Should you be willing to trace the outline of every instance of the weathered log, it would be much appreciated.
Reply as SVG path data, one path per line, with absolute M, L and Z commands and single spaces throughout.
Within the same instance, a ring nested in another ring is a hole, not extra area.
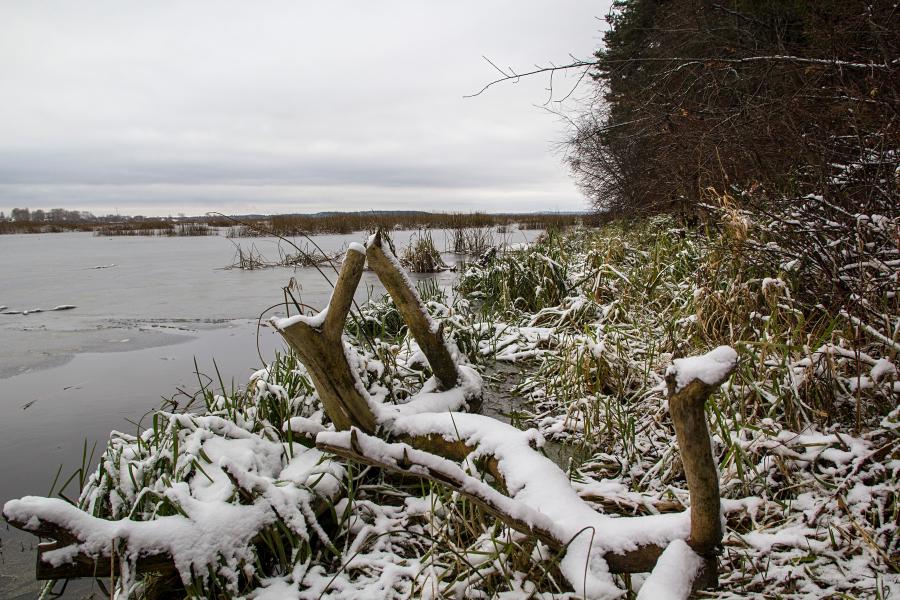
M 457 468 L 448 468 L 432 460 L 417 460 L 417 452 L 424 452 L 412 445 L 400 444 L 388 444 L 379 438 L 367 436 L 352 428 L 348 443 L 336 443 L 332 441 L 317 441 L 316 447 L 325 452 L 400 475 L 416 477 L 436 483 L 467 498 L 482 509 L 512 529 L 544 543 L 554 552 L 562 552 L 571 540 L 565 539 L 550 526 L 540 524 L 544 515 L 497 492 L 479 480 L 467 475 Z M 665 547 L 656 545 L 646 545 L 632 551 L 621 553 L 608 552 L 604 556 L 610 571 L 614 573 L 634 573 L 651 571 Z M 448 442 L 443 445 L 435 444 L 433 436 L 408 438 L 413 443 L 422 442 L 429 447 L 428 455 L 436 449 L 449 449 L 451 454 L 460 455 L 465 444 Z M 393 460 L 385 459 L 391 453 L 382 451 L 392 447 L 402 447 L 402 454 Z M 367 454 L 361 441 L 369 445 L 378 444 L 381 451 Z M 514 504 L 517 512 L 529 514 L 530 518 L 526 520 L 513 514 L 510 508 Z M 466 447 L 466 455 L 473 449 Z
M 712 352 L 723 352 L 723 356 L 716 359 L 721 367 L 711 375 L 690 378 L 687 382 L 683 381 L 685 375 L 679 373 L 677 361 L 666 373 L 669 407 L 690 495 L 691 527 L 688 543 L 695 553 L 706 560 L 694 586 L 708 588 L 717 586 L 717 556 L 723 537 L 719 476 L 712 450 L 705 412 L 706 401 L 730 375 L 736 364 L 736 356 L 733 350 L 723 347 Z M 711 353 L 698 359 L 711 359 Z
M 448 440 L 443 435 L 435 433 L 434 434 L 413 436 L 407 435 L 400 435 L 392 436 L 391 440 L 405 443 L 418 450 L 425 451 L 450 460 L 462 461 L 471 455 L 474 449 L 461 440 Z M 506 483 L 496 458 L 492 455 L 487 455 L 479 458 L 478 467 L 492 476 L 501 488 L 506 489 Z
M 5 519 L 9 525 L 42 538 L 52 540 L 38 545 L 36 572 L 36 580 L 52 580 L 91 577 L 110 577 L 110 573 L 117 574 L 120 566 L 118 555 L 111 559 L 108 554 L 93 556 L 82 553 L 75 554 L 69 563 L 54 566 L 45 557 L 46 553 L 80 542 L 78 534 L 50 521 L 39 519 L 33 517 L 27 521 L 21 521 L 10 515 L 4 514 Z M 140 556 L 133 567 L 137 574 L 157 573 L 168 576 L 177 572 L 172 557 L 163 553 L 154 553 Z
M 397 308 L 426 357 L 433 372 L 444 390 L 452 388 L 457 384 L 459 377 L 455 363 L 444 340 L 442 324 L 437 324 L 429 318 L 427 311 L 416 289 L 409 281 L 390 249 L 383 246 L 381 232 L 377 231 L 367 246 L 368 265 L 374 270 L 392 298 Z
M 296 319 L 288 325 L 279 328 L 280 333 L 294 350 L 309 372 L 325 410 L 337 429 L 345 430 L 355 426 L 367 432 L 375 432 L 376 418 L 359 385 L 359 381 L 346 356 L 342 335 L 344 325 L 363 271 L 366 258 L 360 248 L 351 247 L 347 252 L 329 304 L 321 318 Z
M 79 578 L 101 578 L 118 577 L 121 567 L 118 555 L 112 559 L 107 556 L 94 557 L 81 553 L 76 554 L 70 563 L 54 566 L 45 558 L 45 553 L 62 548 L 69 544 L 56 541 L 38 544 L 36 567 L 35 571 L 37 580 L 43 581 Z M 134 572 L 139 575 L 143 575 L 152 573 L 167 579 L 178 575 L 172 558 L 166 554 L 154 554 L 140 557 L 134 565 Z
M 590 492 L 578 493 L 582 500 L 601 506 L 604 512 L 608 512 L 625 515 L 630 513 L 634 516 L 684 512 L 685 506 L 677 500 L 652 500 L 648 499 L 644 502 L 633 501 L 615 496 L 608 496 Z

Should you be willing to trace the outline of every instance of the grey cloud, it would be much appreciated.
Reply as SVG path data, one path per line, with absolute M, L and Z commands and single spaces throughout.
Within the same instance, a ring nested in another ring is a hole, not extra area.
M 228 0 L 185 2 L 170 0 L 142 3 L 94 0 L 80 2 L 11 0 L 0 5 L 0 87 L 8 91 L 0 96 L 0 210 L 15 205 L 85 207 L 93 210 L 129 206 L 160 215 L 188 206 L 242 212 L 284 210 L 289 204 L 353 210 L 379 203 L 378 208 L 471 208 L 494 210 L 581 209 L 584 203 L 551 147 L 565 134 L 557 120 L 531 105 L 545 99 L 547 79 L 532 79 L 501 86 L 476 99 L 461 98 L 496 75 L 479 57 L 485 53 L 502 64 L 526 68 L 535 62 L 564 61 L 569 51 L 587 57 L 597 44 L 597 16 L 606 12 L 606 5 L 577 0 L 537 2 L 357 2 L 309 3 L 275 0 L 253 4 Z

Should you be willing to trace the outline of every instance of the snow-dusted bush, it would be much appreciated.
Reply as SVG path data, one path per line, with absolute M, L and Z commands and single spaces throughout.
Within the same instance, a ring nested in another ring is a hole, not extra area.
M 500 306 L 506 325 L 498 325 L 497 359 L 525 361 L 525 376 L 516 391 L 531 400 L 525 421 L 570 448 L 572 475 L 599 507 L 640 513 L 675 509 L 688 500 L 666 405 L 663 372 L 672 359 L 726 343 L 738 349 L 738 371 L 707 408 L 725 494 L 734 510 L 726 538 L 722 595 L 738 597 L 758 593 L 802 598 L 844 593 L 852 597 L 867 597 L 888 588 L 882 572 L 897 568 L 898 537 L 893 519 L 900 507 L 895 456 L 900 449 L 897 403 L 900 393 L 897 371 L 896 248 L 891 239 L 898 222 L 872 216 L 846 219 L 861 230 L 860 237 L 808 239 L 803 261 L 822 246 L 828 264 L 841 258 L 832 271 L 802 269 L 797 255 L 785 257 L 771 242 L 779 230 L 733 203 L 717 206 L 720 222 L 703 231 L 683 230 L 670 218 L 610 224 L 599 231 L 572 233 L 556 247 L 539 243 L 528 250 L 536 255 L 567 247 L 559 268 L 566 273 L 566 294 L 554 305 L 524 311 L 525 301 L 512 296 Z M 861 268 L 873 271 L 856 293 L 862 309 L 840 301 L 817 302 L 815 290 L 830 287 L 829 272 L 840 278 Z M 488 298 L 515 285 L 502 280 L 507 264 L 501 261 L 488 278 L 483 267 L 463 281 Z M 823 220 L 808 210 L 795 228 Z M 863 321 L 858 310 L 866 310 L 871 322 Z M 873 261 L 859 265 L 862 252 Z M 837 231 L 837 225 L 826 225 L 824 231 Z

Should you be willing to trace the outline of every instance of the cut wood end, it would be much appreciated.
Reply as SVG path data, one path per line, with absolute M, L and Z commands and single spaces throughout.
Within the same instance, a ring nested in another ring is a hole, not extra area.
M 305 330 L 312 331 L 316 329 L 309 324 L 310 319 L 315 318 L 302 315 L 296 315 L 292 317 L 282 317 L 274 316 L 269 319 L 270 325 L 278 332 L 283 334 L 293 330 Z
M 3 519 L 10 525 L 17 529 L 43 537 L 51 537 L 58 529 L 54 523 L 46 521 L 34 513 L 34 511 L 17 511 L 18 508 L 25 507 L 25 502 L 29 497 L 21 499 L 16 499 L 8 501 L 4 506 L 2 512 Z M 26 514 L 29 518 L 23 518 Z
M 677 359 L 668 367 L 665 377 L 670 398 L 677 396 L 692 397 L 703 396 L 704 400 L 730 377 L 737 365 L 737 352 L 729 346 L 720 346 L 703 355 Z

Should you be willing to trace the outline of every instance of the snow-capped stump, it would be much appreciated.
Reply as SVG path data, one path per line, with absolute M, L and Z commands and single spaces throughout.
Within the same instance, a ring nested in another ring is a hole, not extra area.
M 705 355 L 674 360 L 665 375 L 669 393 L 668 402 L 690 494 L 691 531 L 688 544 L 695 553 L 705 559 L 706 563 L 699 576 L 707 587 L 716 584 L 716 556 L 723 537 L 718 470 L 713 456 L 705 414 L 705 402 L 731 374 L 737 363 L 737 354 L 733 348 L 726 346 L 719 346 Z
M 674 392 L 680 392 L 689 385 L 697 381 L 699 385 L 704 385 L 716 388 L 726 380 L 736 365 L 737 359 L 737 352 L 729 346 L 720 346 L 703 355 L 674 360 L 672 365 L 666 370 L 666 377 L 670 387 L 671 394 L 674 381 Z

